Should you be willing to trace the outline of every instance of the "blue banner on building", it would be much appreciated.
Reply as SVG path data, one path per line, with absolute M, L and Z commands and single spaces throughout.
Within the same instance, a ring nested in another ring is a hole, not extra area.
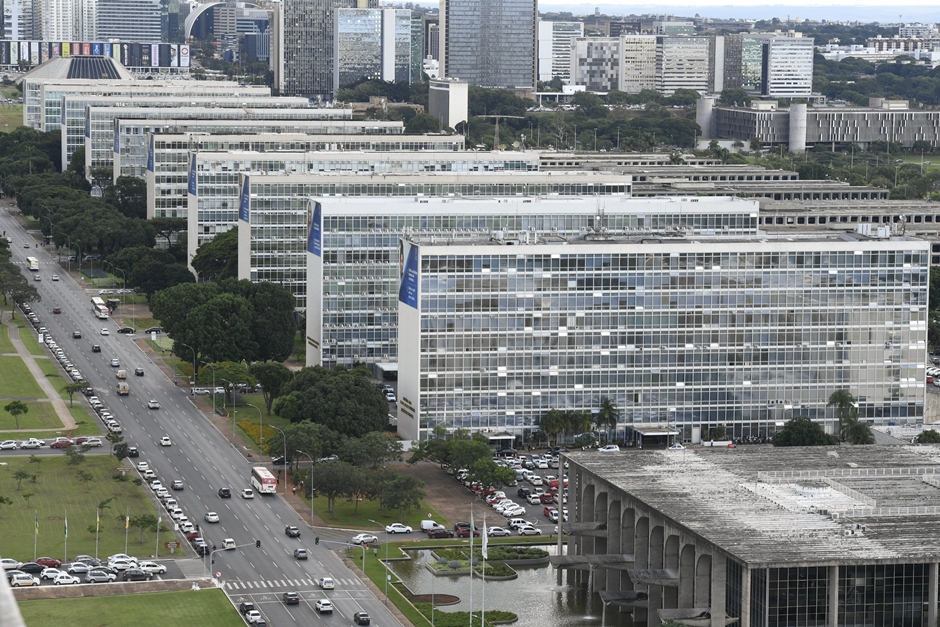
M 400 239 L 399 244 L 400 285 L 399 292 L 399 301 L 407 305 L 417 309 L 418 277 L 418 264 L 417 260 L 418 248 L 411 243 Z
M 113 142 L 113 151 L 115 155 L 120 155 L 120 121 L 117 117 L 114 121 L 114 129 L 113 133 L 114 137 Z
M 191 157 L 191 161 L 189 170 L 188 187 L 188 193 L 192 195 L 197 195 L 196 161 L 196 156 L 194 153 Z
M 322 205 L 318 202 L 314 204 L 313 215 L 308 233 L 307 251 L 319 257 L 322 257 Z
M 153 134 L 151 134 L 149 139 L 149 143 L 147 161 L 147 167 L 148 171 L 153 172 L 155 171 L 155 139 Z M 194 189 L 194 185 L 192 185 L 190 189 Z
M 239 220 L 250 224 L 249 213 L 250 215 L 250 177 L 243 174 L 239 207 Z

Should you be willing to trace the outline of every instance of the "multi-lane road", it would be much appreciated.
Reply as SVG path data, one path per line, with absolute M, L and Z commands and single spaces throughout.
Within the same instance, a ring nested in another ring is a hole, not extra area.
M 90 299 L 98 293 L 83 289 L 56 264 L 57 256 L 37 246 L 37 239 L 24 231 L 10 214 L 8 201 L 0 207 L 0 225 L 10 241 L 14 260 L 37 288 L 42 300 L 31 307 L 122 426 L 125 441 L 140 449 L 140 457 L 132 461 L 147 461 L 165 486 L 179 478 L 186 488 L 172 493 L 191 522 L 198 523 L 208 543 L 221 547 L 223 538 L 233 538 L 240 548 L 217 552 L 212 566 L 196 558 L 181 558 L 178 563 L 182 571 L 193 575 L 205 568 L 210 574 L 221 573 L 222 585 L 234 603 L 252 599 L 272 625 L 348 622 L 356 611 L 367 611 L 373 618 L 373 624 L 393 626 L 401 624 L 333 552 L 330 542 L 313 543 L 317 533 L 327 541 L 351 537 L 344 532 L 309 529 L 280 496 L 259 496 L 247 501 L 237 495 L 242 488 L 248 487 L 251 462 L 235 448 L 190 401 L 188 387 L 178 387 L 156 367 L 134 341 L 138 336 L 117 334 L 118 327 L 112 320 L 99 320 L 92 314 Z M 116 394 L 116 369 L 110 363 L 114 357 L 127 372 L 130 394 L 122 397 Z M 330 597 L 335 614 L 320 616 L 313 607 L 316 598 Z M 28 255 L 39 258 L 41 282 L 34 282 L 25 262 Z M 314 580 L 328 574 L 338 581 L 334 590 L 320 591 Z M 287 591 L 300 592 L 301 605 L 284 606 L 280 596 Z M 286 525 L 297 525 L 303 530 L 300 539 L 285 535 Z M 311 556 L 306 561 L 294 560 L 293 550 L 304 546 Z M 219 514 L 220 523 L 204 523 L 203 515 L 211 511 Z M 216 494 L 220 487 L 232 487 L 233 498 L 223 499 Z M 151 399 L 159 401 L 160 409 L 149 410 L 146 403 Z M 172 441 L 172 446 L 159 446 L 159 439 L 167 435 Z M 154 498 L 153 502 L 166 521 L 170 518 Z M 145 370 L 143 378 L 132 374 L 138 366 Z M 92 353 L 92 344 L 101 345 L 101 353 Z M 82 339 L 71 339 L 74 331 L 81 331 Z M 53 307 L 61 307 L 62 314 L 52 314 Z M 51 281 L 53 273 L 60 275 L 60 281 Z M 160 546 L 161 559 L 168 551 Z

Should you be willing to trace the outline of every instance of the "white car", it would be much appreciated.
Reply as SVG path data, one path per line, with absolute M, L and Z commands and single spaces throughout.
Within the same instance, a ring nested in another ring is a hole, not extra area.
M 620 447 L 615 444 L 607 444 L 609 445 L 602 446 L 598 448 L 598 452 L 620 452 Z
M 187 534 L 195 531 L 195 526 L 190 521 L 186 520 L 181 520 L 180 525 L 180 530 Z
M 134 557 L 130 556 L 126 554 L 115 554 L 108 557 L 108 561 L 121 560 L 131 561 L 136 564 L 138 560 Z
M 245 615 L 245 620 L 250 624 L 255 623 L 262 619 L 261 613 L 257 610 L 249 610 Z
M 148 402 L 148 409 L 159 409 L 160 405 L 158 401 L 154 399 L 150 399 Z
M 160 441 L 160 445 L 163 446 L 171 446 L 172 442 L 168 436 L 163 436 Z
M 32 438 L 28 440 L 24 441 L 20 444 L 20 448 L 25 449 L 38 449 L 46 443 L 44 441 Z
M 487 531 L 487 535 L 490 537 L 502 537 L 511 535 L 510 530 L 501 527 L 495 526 L 497 527 L 490 527 Z
M 184 515 L 182 510 L 178 507 L 173 509 L 170 512 L 171 517 L 175 520 L 178 520 Z
M 108 329 L 106 328 L 102 328 L 100 332 L 101 335 L 103 336 L 107 336 L 110 334 Z
M 522 506 L 516 506 L 515 508 L 511 508 L 504 511 L 502 515 L 508 518 L 515 517 L 525 515 L 526 511 Z
M 334 581 L 331 577 L 322 577 L 317 580 L 318 586 L 322 589 L 334 589 L 335 586 Z
M 55 585 L 64 585 L 77 584 L 81 582 L 79 578 L 67 573 L 61 573 L 52 580 Z
M 685 450 L 685 446 L 679 443 L 674 443 L 667 448 L 667 450 Z
M 0 566 L 2 566 L 2 569 L 6 571 L 9 570 L 18 570 L 22 564 L 22 563 L 16 560 L 8 558 L 2 558 L 0 561 Z
M 208 395 L 211 393 L 210 390 L 203 388 L 193 388 L 191 392 L 194 395 Z
M 42 570 L 40 577 L 42 580 L 53 579 L 60 574 L 64 572 L 56 568 L 49 567 Z
M 97 437 L 92 437 L 86 440 L 84 444 L 91 447 L 101 447 L 102 443 L 101 439 Z
M 527 502 L 532 505 L 537 505 L 541 503 L 540 497 L 538 494 L 532 493 L 526 497 Z
M 151 469 L 148 469 L 142 472 L 143 479 L 144 478 L 149 480 L 154 478 L 155 480 L 156 476 L 155 472 Z
M 18 445 L 17 441 L 13 440 L 7 440 L 0 443 L 0 450 L 16 450 Z
M 156 496 L 161 499 L 166 498 L 169 494 L 169 493 L 165 488 L 161 487 L 162 488 L 159 488 L 154 491 Z
M 518 528 L 517 531 L 520 536 L 525 535 L 541 535 L 541 530 L 531 525 L 523 525 Z
M 110 362 L 111 367 L 119 367 L 120 365 L 119 359 L 115 358 L 112 358 Z
M 160 481 L 156 479 L 154 479 L 150 484 L 151 489 L 154 491 L 164 488 L 164 487 Z
M 412 533 L 413 531 L 412 527 L 404 525 L 400 523 L 394 523 L 385 527 L 386 532 L 390 534 L 407 533 Z
M 227 538 L 223 540 L 223 544 L 222 548 L 226 550 L 233 550 L 236 548 L 236 544 L 234 540 L 235 539 Z
M 40 580 L 37 578 L 27 573 L 14 573 L 9 582 L 11 587 L 36 586 L 40 586 Z
M 136 567 L 136 561 L 132 562 L 128 560 L 116 559 L 118 560 L 109 561 L 108 565 L 111 569 L 119 571 L 123 571 L 132 568 Z
M 217 513 L 213 512 L 209 512 L 204 515 L 204 521 L 211 523 L 218 523 L 220 519 Z
M 241 490 L 240 494 L 243 499 L 253 499 L 254 497 L 254 492 L 252 488 L 246 488 Z
M 164 574 L 166 571 L 166 566 L 152 561 L 142 561 L 138 566 L 139 569 L 152 574 Z
M 359 534 L 353 537 L 350 541 L 354 544 L 360 545 L 368 543 L 375 543 L 378 541 L 377 537 L 371 534 L 363 533 L 364 534 Z
M 51 276 L 51 280 L 54 281 L 59 281 L 59 277 L 56 273 Z

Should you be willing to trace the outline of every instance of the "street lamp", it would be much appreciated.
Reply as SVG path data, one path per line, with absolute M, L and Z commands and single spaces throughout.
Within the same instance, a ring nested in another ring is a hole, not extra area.
M 233 397 L 232 423 L 233 433 L 233 440 L 232 438 L 233 446 L 235 443 L 235 430 L 236 426 L 237 406 L 235 400 L 235 384 L 228 380 L 224 378 L 220 377 L 219 379 L 229 384 Z M 213 369 L 213 374 L 215 372 Z
M 283 460 L 285 472 L 284 475 L 284 494 L 286 498 L 287 492 L 287 472 L 286 445 L 286 436 L 283 430 L 275 426 L 271 425 L 271 427 L 279 431 L 282 436 L 283 448 Z
M 385 550 L 385 560 L 384 564 L 386 569 L 385 584 L 385 603 L 387 607 L 388 601 L 388 586 L 390 575 L 388 572 L 388 537 L 386 533 Z M 379 526 L 384 532 L 385 527 L 373 519 L 369 519 L 369 521 Z
M 310 524 L 311 528 L 314 527 L 314 498 L 312 480 L 312 470 L 314 462 L 314 457 L 308 453 L 303 451 L 297 450 L 295 452 L 309 457 L 311 460 L 311 469 L 310 473 L 308 477 L 308 482 L 310 483 L 311 499 L 311 519 Z M 285 461 L 286 464 L 286 458 Z
M 196 374 L 196 357 L 195 350 L 190 346 L 180 342 L 180 345 L 189 348 L 193 353 L 193 383 L 195 386 Z

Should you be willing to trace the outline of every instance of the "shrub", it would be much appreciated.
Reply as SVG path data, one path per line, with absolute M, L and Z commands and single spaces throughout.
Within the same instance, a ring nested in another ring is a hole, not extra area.
M 502 563 L 493 563 L 487 562 L 485 572 L 486 576 L 495 577 L 505 577 L 514 575 L 515 573 L 514 569 L 507 565 Z M 479 564 L 474 567 L 474 572 L 483 575 L 483 565 Z
M 240 421 L 236 423 L 246 434 L 250 438 L 257 444 L 260 442 L 260 438 L 261 430 L 260 425 L 249 421 Z M 265 441 L 270 441 L 280 434 L 272 428 L 266 426 L 263 433 Z

